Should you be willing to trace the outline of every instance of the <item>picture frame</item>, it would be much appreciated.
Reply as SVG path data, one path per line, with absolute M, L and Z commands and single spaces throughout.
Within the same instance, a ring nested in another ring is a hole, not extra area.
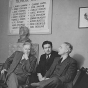
M 8 35 L 19 35 L 19 28 L 22 26 L 26 26 L 29 30 L 30 34 L 52 34 L 52 0 L 25 0 L 25 3 L 21 0 L 22 1 L 18 0 L 9 0 L 8 16 Z
M 79 13 L 78 26 L 80 28 L 88 28 L 88 7 L 79 7 Z

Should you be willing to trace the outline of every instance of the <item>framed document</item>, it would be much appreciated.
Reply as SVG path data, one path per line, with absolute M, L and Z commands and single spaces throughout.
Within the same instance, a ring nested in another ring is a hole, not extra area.
M 9 25 L 9 29 L 8 34 L 11 35 L 18 35 L 19 33 L 19 27 L 23 26 L 24 25 L 29 28 L 30 34 L 51 34 L 51 25 L 52 21 L 51 23 L 52 19 L 52 0 L 9 0 L 9 13 L 8 11 L 9 15 L 9 23 L 8 21 Z
M 78 27 L 81 28 L 88 28 L 88 7 L 80 7 L 79 10 L 79 16 L 78 25 L 79 23 Z

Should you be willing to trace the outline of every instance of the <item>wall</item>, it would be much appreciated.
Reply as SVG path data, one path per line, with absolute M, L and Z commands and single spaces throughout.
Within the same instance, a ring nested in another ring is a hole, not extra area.
M 87 40 L 88 34 L 88 28 L 84 29 L 79 29 L 78 26 L 78 21 L 79 7 L 84 7 L 88 6 L 88 0 L 53 0 L 53 10 L 52 27 L 52 34 L 50 35 L 31 35 L 30 38 L 33 42 L 34 43 L 38 43 L 39 45 L 39 57 L 43 52 L 41 45 L 44 40 L 51 40 L 53 43 L 53 48 L 57 50 L 60 44 L 64 42 L 65 41 L 67 41 L 71 43 L 74 47 L 74 49 L 71 55 L 72 56 L 76 58 L 81 64 L 83 64 L 84 67 L 88 67 L 88 58 L 87 60 L 88 56 L 88 38 Z M 19 36 L 9 36 L 7 35 L 8 27 L 8 2 L 9 4 L 8 0 L 0 0 L 0 62 L 4 62 L 6 59 L 8 55 L 9 45 L 9 43 L 15 43 L 17 41 L 18 37 Z

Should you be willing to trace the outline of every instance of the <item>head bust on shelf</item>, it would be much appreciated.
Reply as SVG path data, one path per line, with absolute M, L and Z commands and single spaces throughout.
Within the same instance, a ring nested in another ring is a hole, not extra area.
M 29 38 L 30 35 L 28 27 L 24 26 L 21 26 L 19 30 L 19 37 L 21 38 L 18 39 L 18 43 L 31 42 L 31 40 Z

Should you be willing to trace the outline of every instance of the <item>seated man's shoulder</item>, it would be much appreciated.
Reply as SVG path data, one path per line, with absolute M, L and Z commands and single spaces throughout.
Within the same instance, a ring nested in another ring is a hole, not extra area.
M 15 51 L 11 54 L 14 55 L 16 55 L 22 52 L 20 51 Z
M 70 57 L 70 62 L 73 63 L 77 63 L 77 62 L 74 58 Z
M 52 56 L 56 57 L 60 57 L 60 56 L 57 51 L 52 51 L 51 55 L 52 53 Z
M 56 61 L 60 60 L 60 56 L 58 56 L 54 58 L 54 61 Z
M 46 56 L 46 54 L 41 54 L 40 58 L 42 58 Z
M 15 51 L 14 54 L 23 54 L 23 52 L 21 51 Z
M 22 51 L 16 51 L 13 53 L 22 53 Z

